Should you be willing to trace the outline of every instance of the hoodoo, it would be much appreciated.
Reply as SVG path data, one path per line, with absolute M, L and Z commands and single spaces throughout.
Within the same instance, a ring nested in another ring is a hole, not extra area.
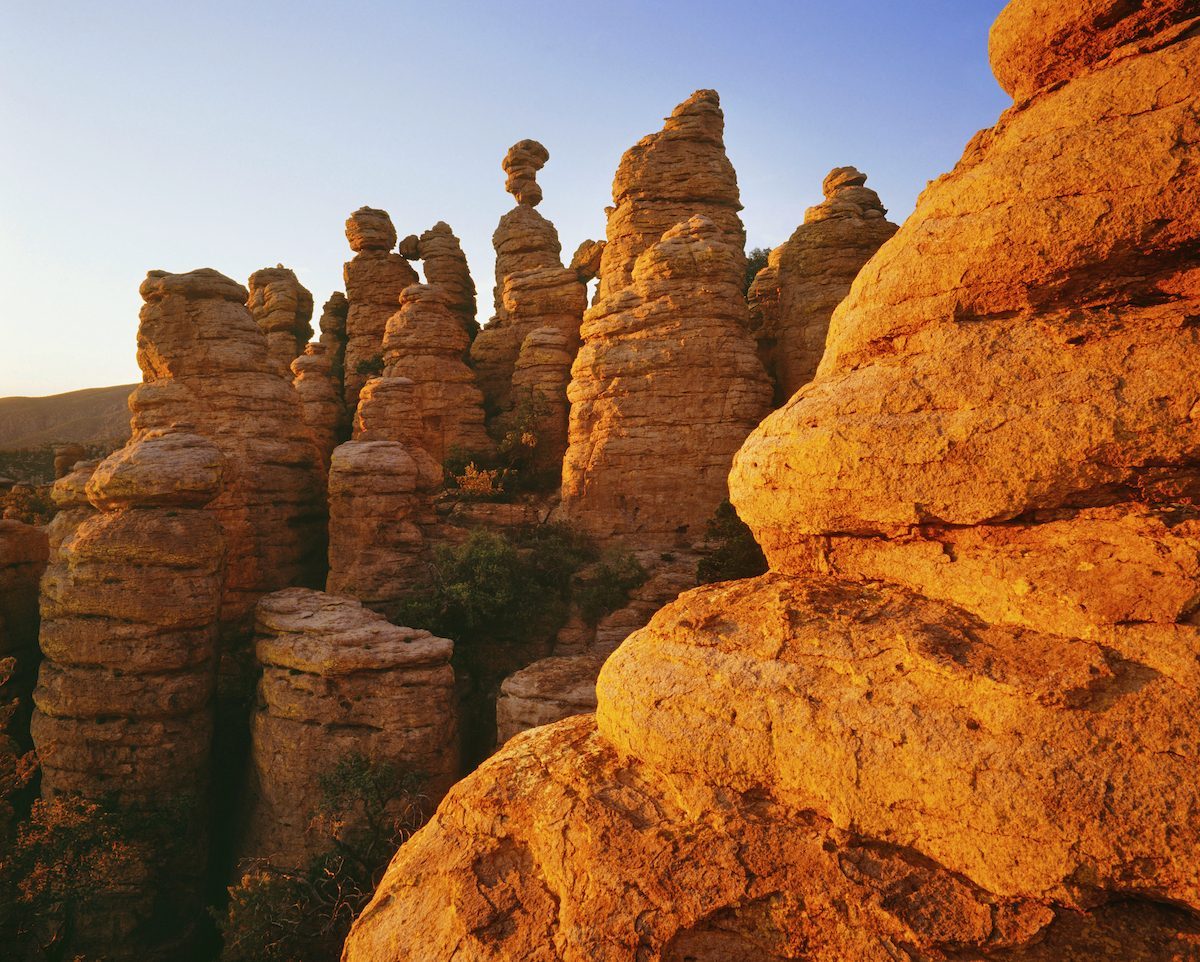
M 1019 102 L 970 143 L 958 167 L 929 186 L 911 218 L 863 269 L 833 319 L 817 376 L 745 441 L 730 476 L 731 499 L 769 555 L 769 575 L 688 591 L 623 644 L 601 670 L 597 713 L 520 735 L 451 792 L 431 823 L 402 848 L 345 946 L 346 962 L 431 958 L 929 960 L 1164 960 L 1200 955 L 1200 786 L 1194 769 L 1200 720 L 1196 475 L 1200 213 L 1195 77 L 1200 58 L 1196 3 L 1112 4 L 1012 0 L 992 30 L 993 70 Z

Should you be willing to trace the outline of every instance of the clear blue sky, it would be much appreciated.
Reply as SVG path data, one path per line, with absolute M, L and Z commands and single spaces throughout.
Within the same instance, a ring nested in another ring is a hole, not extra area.
M 624 0 L 438 0 L 378 2 L 83 2 L 79 0 L 0 0 L 0 395 L 43 394 L 138 380 L 134 356 L 140 282 L 148 269 L 215 268 L 242 281 L 256 268 L 281 262 L 295 270 L 319 303 L 342 284 L 343 219 L 363 203 L 389 210 L 402 236 L 446 219 L 462 239 L 480 295 L 480 321 L 488 318 L 492 281 L 491 232 L 513 201 L 503 190 L 502 155 L 518 138 L 539 138 L 550 150 L 541 211 L 557 224 L 567 256 L 584 238 L 602 238 L 613 173 L 621 153 L 698 87 L 719 89 L 726 115 L 726 147 L 739 174 L 750 246 L 775 246 L 791 234 L 832 166 L 854 164 L 867 172 L 897 221 L 907 216 L 925 182 L 954 165 L 968 139 L 1009 104 L 987 68 L 986 32 L 1004 0 L 766 0 L 659 2 Z

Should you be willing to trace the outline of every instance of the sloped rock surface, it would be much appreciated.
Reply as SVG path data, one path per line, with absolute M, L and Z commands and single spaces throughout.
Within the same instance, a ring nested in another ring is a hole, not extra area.
M 280 868 L 301 869 L 317 853 L 308 826 L 318 807 L 320 776 L 347 756 L 358 752 L 380 763 L 392 765 L 398 773 L 419 776 L 419 791 L 433 804 L 438 803 L 458 774 L 457 729 L 454 708 L 454 673 L 450 665 L 453 643 L 425 632 L 397 626 L 353 600 L 304 589 L 288 589 L 262 598 L 257 609 L 256 652 L 263 669 L 252 727 L 253 801 L 244 856 L 265 859 Z
M 769 407 L 770 387 L 745 327 L 746 308 L 741 289 L 741 253 L 714 222 L 697 215 L 671 229 L 639 257 L 630 288 L 601 299 L 587 311 L 582 329 L 583 345 L 575 361 L 568 396 L 571 402 L 569 445 L 563 467 L 563 508 L 567 517 L 602 540 L 616 538 L 665 550 L 685 546 L 702 537 L 705 523 L 726 495 L 726 476 L 733 453 Z

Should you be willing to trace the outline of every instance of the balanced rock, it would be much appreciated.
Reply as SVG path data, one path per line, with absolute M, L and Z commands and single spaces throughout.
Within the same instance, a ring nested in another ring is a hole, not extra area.
M 724 230 L 708 219 L 697 215 L 673 228 L 640 255 L 629 288 L 599 299 L 586 313 L 582 329 L 583 345 L 575 361 L 568 396 L 571 402 L 569 445 L 563 467 L 563 506 L 566 516 L 601 540 L 619 538 L 635 545 L 669 550 L 696 542 L 703 536 L 705 523 L 727 495 L 726 478 L 733 453 L 769 408 L 770 386 L 745 328 L 746 308 L 741 286 L 743 256 Z
M 782 404 L 814 376 L 824 350 L 832 312 L 849 292 L 851 284 L 863 266 L 898 229 L 885 218 L 886 211 L 875 192 L 864 185 L 868 177 L 852 167 L 835 168 L 823 181 L 824 201 L 806 212 L 805 221 L 785 244 L 771 252 L 767 265 L 756 277 L 749 291 L 751 330 L 758 340 L 760 357 L 775 384 L 777 404 Z
M 347 409 L 353 411 L 357 403 L 359 391 L 368 379 L 382 370 L 382 342 L 388 319 L 395 310 L 401 290 L 419 280 L 417 274 L 404 257 L 392 250 L 397 242 L 396 232 L 386 211 L 364 207 L 354 212 L 346 222 L 346 236 L 356 256 L 343 266 L 348 307 L 345 325 L 346 341 L 344 356 L 344 387 Z
M 291 363 L 294 387 L 300 399 L 303 416 L 326 466 L 334 449 L 344 435 L 347 419 L 341 386 L 333 371 L 333 362 L 325 343 L 307 343 L 303 353 Z
M 447 223 L 440 221 L 419 236 L 411 235 L 400 243 L 399 252 L 408 259 L 421 261 L 426 284 L 436 287 L 441 291 L 449 308 L 458 318 L 472 340 L 479 330 L 476 318 L 476 289 L 458 238 Z
M 1200 958 L 1200 784 L 1195 777 L 1200 708 L 1195 437 L 1200 190 L 1187 160 L 1198 152 L 1194 83 L 1200 50 L 1195 3 L 1075 4 L 1012 0 L 999 24 L 1026 32 L 1033 55 L 1019 54 L 1021 38 L 992 35 L 996 74 L 1024 99 L 969 145 L 958 167 L 926 189 L 913 216 L 863 269 L 833 319 L 817 377 L 750 435 L 729 478 L 732 501 L 768 552 L 772 574 L 685 593 L 610 657 L 599 677 L 597 720 L 574 719 L 519 736 L 447 797 L 434 821 L 402 849 L 347 942 L 347 962 L 459 954 L 479 959 L 865 959 L 1155 960 Z
M 576 715 L 594 712 L 596 708 L 596 679 L 604 660 L 586 655 L 570 657 L 553 657 L 542 659 L 511 675 L 502 683 L 497 704 L 497 744 L 502 745 L 522 731 L 549 724 Z
M 727 157 L 723 143 L 724 119 L 717 91 L 701 89 L 675 108 L 660 132 L 646 136 L 623 154 L 613 182 L 613 207 L 608 208 L 607 239 L 600 266 L 598 298 L 614 295 L 631 284 L 635 264 L 643 251 L 660 240 L 667 230 L 697 214 L 706 217 L 722 232 L 735 252 L 739 269 L 744 270 L 745 232 L 738 213 L 742 207 L 734 168 Z
M 39 673 L 31 731 L 41 764 L 42 796 L 68 794 L 114 802 L 132 811 L 183 820 L 172 850 L 155 853 L 169 869 L 167 890 L 132 889 L 128 906 L 115 913 L 131 938 L 121 948 L 132 952 L 138 943 L 131 936 L 148 902 L 173 919 L 195 923 L 200 913 L 200 886 L 204 870 L 214 688 L 224 555 L 219 517 L 203 507 L 219 494 L 225 461 L 215 443 L 192 434 L 144 432 L 99 466 L 86 484 L 93 510 L 61 538 L 42 583 L 40 644 L 45 657 Z
M 134 443 L 152 433 L 174 432 L 199 434 L 214 443 L 225 457 L 221 493 L 207 506 L 220 523 L 227 550 L 222 594 L 223 678 L 234 687 L 245 685 L 252 673 L 247 650 L 255 604 L 261 595 L 288 585 L 320 583 L 324 570 L 324 482 L 320 455 L 303 418 L 299 397 L 269 356 L 267 341 L 246 307 L 246 288 L 210 268 L 181 275 L 152 271 L 140 288 L 144 301 L 138 335 L 138 360 L 144 379 L 130 397 Z
M 568 268 L 575 272 L 578 280 L 586 284 L 598 276 L 604 249 L 606 245 L 605 241 L 586 240 L 580 244 L 573 255 Z
M 249 277 L 247 306 L 267 339 L 269 356 L 284 371 L 288 370 L 292 362 L 303 350 L 313 333 L 312 325 L 313 301 L 311 293 L 301 285 L 293 271 L 279 265 L 274 268 L 266 268 L 255 272 Z
M 256 651 L 263 670 L 253 722 L 253 801 L 244 856 L 265 859 L 278 868 L 303 869 L 318 852 L 308 826 L 320 803 L 320 777 L 344 758 L 358 753 L 403 775 L 418 777 L 417 793 L 435 806 L 459 774 L 451 641 L 417 630 L 397 626 L 353 600 L 304 589 L 288 589 L 262 598 L 257 609 Z
M 516 208 L 503 216 L 492 238 L 496 255 L 493 317 L 472 344 L 471 361 L 479 379 L 489 417 L 510 408 L 513 371 L 524 339 L 548 313 L 573 312 L 572 324 L 576 330 L 586 302 L 586 291 L 575 289 L 578 278 L 561 267 L 561 246 L 555 226 L 534 208 L 543 196 L 535 181 L 536 172 L 548 161 L 548 151 L 536 141 L 524 140 L 513 146 L 505 157 L 504 168 L 509 177 L 505 187 L 518 201 Z M 576 312 L 575 301 L 581 301 Z

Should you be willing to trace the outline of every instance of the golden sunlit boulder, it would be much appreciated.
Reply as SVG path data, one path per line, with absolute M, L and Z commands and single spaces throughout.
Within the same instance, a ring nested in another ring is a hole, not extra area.
M 259 327 L 267 337 L 269 356 L 286 371 L 295 358 L 300 355 L 313 333 L 312 325 L 313 301 L 311 293 L 300 284 L 294 272 L 281 265 L 274 268 L 265 268 L 250 275 L 247 287 L 249 294 L 247 305 Z

